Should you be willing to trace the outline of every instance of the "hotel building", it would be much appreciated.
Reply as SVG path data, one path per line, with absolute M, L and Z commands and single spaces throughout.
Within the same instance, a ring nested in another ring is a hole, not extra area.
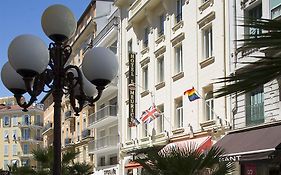
M 178 0 L 135 0 L 131 1 L 115 0 L 115 4 L 120 8 L 121 18 L 120 32 L 121 44 L 121 49 L 119 54 L 122 59 L 120 63 L 120 78 L 119 82 L 121 101 L 118 107 L 121 112 L 119 127 L 121 145 L 120 150 L 120 174 L 136 174 L 141 172 L 139 165 L 133 162 L 133 151 L 157 145 L 188 143 L 194 142 L 202 146 L 206 143 L 210 144 L 221 138 L 232 124 L 231 120 L 230 101 L 225 97 L 213 99 L 213 91 L 221 85 L 213 84 L 215 78 L 227 76 L 230 70 L 228 45 L 229 41 L 228 5 L 229 1 L 206 0 L 202 1 Z M 134 127 L 129 127 L 129 116 L 139 118 L 145 110 L 149 109 L 154 103 L 161 112 L 161 116 L 147 124 L 142 123 Z M 184 92 L 194 87 L 201 99 L 191 102 L 184 96 Z M 133 53 L 135 66 L 129 63 L 129 53 Z M 135 81 L 131 82 L 128 78 L 133 70 Z M 129 92 L 136 94 L 129 97 Z

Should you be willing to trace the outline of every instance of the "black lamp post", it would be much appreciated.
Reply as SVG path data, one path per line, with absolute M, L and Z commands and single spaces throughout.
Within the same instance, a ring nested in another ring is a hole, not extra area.
M 72 37 L 76 29 L 76 21 L 71 11 L 66 7 L 62 5 L 54 5 L 47 8 L 42 15 L 42 27 L 46 35 L 55 42 L 49 44 L 49 49 L 38 37 L 31 35 L 21 35 L 15 38 L 8 47 L 8 57 L 9 61 L 3 67 L 1 73 L 1 78 L 4 84 L 14 95 L 17 101 L 18 105 L 22 107 L 24 111 L 37 100 L 37 96 L 44 92 L 49 92 L 53 95 L 54 105 L 54 139 L 53 143 L 54 151 L 54 156 L 53 175 L 61 175 L 61 105 L 63 94 L 69 94 L 70 102 L 76 116 L 81 111 L 86 102 L 90 105 L 99 100 L 105 87 L 114 79 L 117 74 L 118 68 L 118 63 L 115 54 L 107 48 L 97 47 L 90 50 L 86 53 L 82 63 L 82 71 L 76 65 L 65 65 L 72 51 L 70 46 L 65 43 Z M 25 93 L 29 93 L 30 97 L 29 103 L 21 99 Z

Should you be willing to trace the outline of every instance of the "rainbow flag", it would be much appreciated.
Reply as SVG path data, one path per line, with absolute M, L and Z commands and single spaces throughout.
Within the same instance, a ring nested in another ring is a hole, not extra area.
M 187 95 L 190 101 L 193 101 L 200 98 L 196 93 L 196 91 L 193 86 L 192 88 L 185 91 L 184 94 L 185 95 Z

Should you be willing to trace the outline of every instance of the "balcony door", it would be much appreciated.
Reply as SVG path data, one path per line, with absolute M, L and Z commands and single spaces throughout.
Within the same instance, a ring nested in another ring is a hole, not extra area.
M 109 101 L 110 109 L 110 116 L 116 116 L 117 114 L 117 97 L 115 97 Z
M 263 87 L 261 87 L 254 90 L 252 91 L 247 94 L 246 95 L 246 124 L 247 126 L 252 125 L 259 124 L 264 122 L 264 94 Z
M 97 142 L 98 144 L 97 148 L 98 146 L 98 148 L 103 147 L 105 146 L 106 142 L 106 136 L 105 138 L 106 134 L 106 131 L 104 130 L 102 130 L 98 132 L 98 136 L 99 140 L 98 138 L 99 141 Z

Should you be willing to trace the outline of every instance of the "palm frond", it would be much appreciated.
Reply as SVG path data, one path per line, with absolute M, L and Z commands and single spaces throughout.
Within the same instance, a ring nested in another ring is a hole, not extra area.
M 91 173 L 92 171 L 92 166 L 88 165 L 90 164 L 82 163 L 76 163 L 71 167 L 69 168 L 73 175 L 87 175 Z
M 264 56 L 251 56 L 259 60 L 255 62 L 245 62 L 241 61 L 240 64 L 248 64 L 244 67 L 234 73 L 236 74 L 226 77 L 220 78 L 214 83 L 223 84 L 223 86 L 214 92 L 215 97 L 220 97 L 232 94 L 234 93 L 241 94 L 248 92 L 257 88 L 275 79 L 281 75 L 281 22 L 279 21 L 268 19 L 244 19 L 244 23 L 241 26 L 255 29 L 259 31 L 254 34 L 245 35 L 245 39 L 235 41 L 243 44 L 238 48 L 237 52 L 242 54 L 255 50 L 262 52 Z
M 213 147 L 206 153 L 200 152 L 194 144 L 191 144 L 186 147 L 178 147 L 176 146 L 168 148 L 162 149 L 161 151 L 153 150 L 153 148 L 148 151 L 147 150 L 138 156 L 137 155 L 135 161 L 141 164 L 146 171 L 153 175 L 159 174 L 166 175 L 196 175 L 203 174 L 207 171 L 211 170 L 211 172 L 216 173 L 216 175 L 232 172 L 232 168 L 234 164 L 222 162 L 219 161 L 219 157 L 223 154 L 223 150 L 219 148 Z
M 75 150 L 72 150 L 68 151 L 64 153 L 63 152 L 62 159 L 62 164 L 68 165 L 70 163 L 75 159 L 78 154 L 79 156 L 79 152 L 73 151 Z

